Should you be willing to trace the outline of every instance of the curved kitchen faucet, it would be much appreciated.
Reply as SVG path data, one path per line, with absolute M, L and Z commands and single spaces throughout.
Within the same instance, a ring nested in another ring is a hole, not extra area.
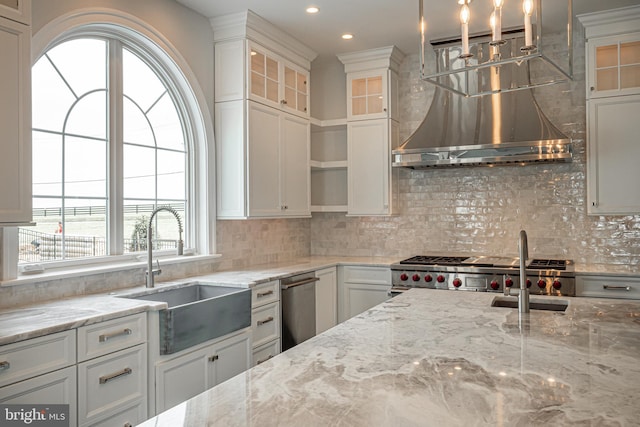
M 177 244 L 177 255 L 183 255 L 183 245 L 184 245 L 182 237 L 183 230 L 182 221 L 177 211 L 173 208 L 169 206 L 159 206 L 152 212 L 147 229 L 147 236 L 148 264 L 146 274 L 146 288 L 154 288 L 154 276 L 162 273 L 158 263 L 158 268 L 153 270 L 152 230 L 153 220 L 156 214 L 161 211 L 166 211 L 172 213 L 178 222 L 178 228 L 179 236 Z

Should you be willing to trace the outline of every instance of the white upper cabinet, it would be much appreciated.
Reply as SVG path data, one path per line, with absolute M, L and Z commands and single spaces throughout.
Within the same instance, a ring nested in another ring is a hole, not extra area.
M 217 201 L 218 217 L 223 219 L 261 217 L 310 217 L 310 131 L 309 108 L 309 65 L 316 54 L 250 11 L 241 13 L 219 17 L 212 19 L 215 45 L 215 125 L 217 164 Z
M 13 225 L 30 223 L 32 219 L 31 128 L 31 28 L 27 25 L 30 20 L 30 3 L 25 1 L 0 0 L 0 50 L 2 57 L 0 64 L 0 92 L 2 96 L 2 102 L 0 106 L 0 144 L 2 151 L 0 158 L 0 225 Z
M 0 0 L 0 16 L 4 17 L 26 25 L 31 25 L 31 0 Z
M 593 215 L 627 215 L 640 213 L 640 193 L 634 184 L 640 182 L 640 168 L 636 167 L 640 159 L 640 146 L 637 142 L 638 122 L 640 115 L 640 31 L 640 5 L 595 13 L 580 15 L 579 19 L 585 27 L 586 43 L 587 119 L 587 212 Z
M 395 211 L 397 191 L 393 191 L 394 182 L 391 164 L 391 150 L 397 147 L 399 140 L 399 125 L 397 119 L 398 78 L 397 73 L 404 54 L 392 45 L 384 48 L 338 55 L 339 59 L 343 62 L 347 76 L 347 215 L 392 215 Z
M 249 64 L 248 98 L 304 117 L 309 117 L 309 92 L 308 88 L 309 72 L 294 64 L 274 54 L 254 43 L 249 42 Z

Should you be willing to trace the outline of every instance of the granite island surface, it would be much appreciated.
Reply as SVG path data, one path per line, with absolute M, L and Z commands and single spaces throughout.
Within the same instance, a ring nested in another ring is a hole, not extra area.
M 490 307 L 495 294 L 414 289 L 375 307 L 145 422 L 141 426 L 481 426 L 585 425 L 592 426 L 623 426 L 640 425 L 640 302 L 589 298 L 565 298 L 569 303 L 566 312 L 535 311 L 520 317 L 517 309 Z

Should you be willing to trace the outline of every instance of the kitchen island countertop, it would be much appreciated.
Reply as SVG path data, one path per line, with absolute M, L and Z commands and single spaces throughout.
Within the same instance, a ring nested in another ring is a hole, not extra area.
M 521 319 L 516 309 L 490 307 L 495 294 L 415 289 L 373 308 L 286 352 L 145 422 L 142 426 L 413 426 L 498 426 L 567 425 L 622 426 L 638 425 L 640 413 L 640 302 L 586 298 L 568 298 L 569 305 L 565 313 L 533 310 Z

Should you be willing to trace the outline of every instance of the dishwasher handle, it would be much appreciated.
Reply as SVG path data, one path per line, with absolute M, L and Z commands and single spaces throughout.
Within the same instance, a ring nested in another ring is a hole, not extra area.
M 286 290 L 295 287 L 315 282 L 320 280 L 320 279 L 316 277 L 312 277 L 310 278 L 305 279 L 295 282 L 281 285 L 281 290 Z

